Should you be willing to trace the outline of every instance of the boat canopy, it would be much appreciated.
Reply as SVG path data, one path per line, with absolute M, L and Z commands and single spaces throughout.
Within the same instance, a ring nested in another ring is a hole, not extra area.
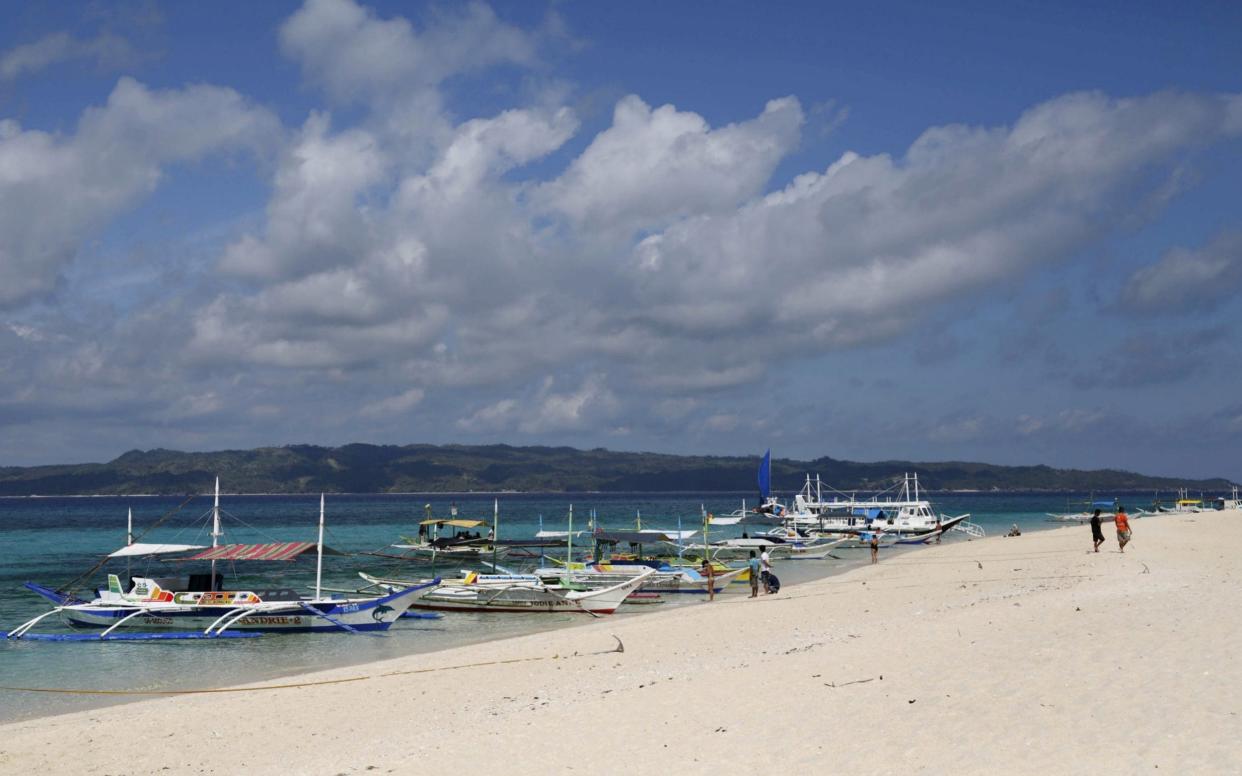
M 1096 500 L 1092 502 L 1092 508 L 1113 508 L 1116 503 L 1116 499 L 1112 499 L 1108 500 Z
M 646 531 L 606 532 L 598 531 L 591 536 L 598 542 L 605 543 L 621 543 L 640 544 L 664 541 L 669 542 L 676 542 L 677 538 L 664 532 Z
M 454 519 L 428 519 L 420 522 L 420 525 L 428 525 L 451 526 L 462 528 L 474 528 L 486 524 L 480 520 Z
M 188 560 L 243 560 L 266 561 L 290 561 L 301 555 L 316 552 L 316 542 L 278 542 L 262 544 L 231 544 L 214 547 L 185 559 Z M 323 550 L 324 555 L 343 555 L 347 554 L 324 545 Z
M 204 545 L 133 543 L 111 553 L 106 557 L 113 558 L 147 556 L 178 553 L 206 549 Z

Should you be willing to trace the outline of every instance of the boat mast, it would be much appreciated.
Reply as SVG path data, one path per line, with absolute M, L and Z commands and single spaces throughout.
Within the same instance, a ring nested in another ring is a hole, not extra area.
M 128 509 L 127 530 L 127 547 L 132 546 L 133 542 L 132 527 L 132 507 Z M 127 556 L 127 577 L 131 575 L 131 560 L 129 556 Z
M 567 554 L 566 566 L 567 570 L 572 570 L 572 558 L 573 536 L 573 506 L 571 502 L 569 509 L 568 521 Z
M 494 569 L 497 562 L 497 543 L 499 538 L 498 533 L 498 497 L 494 501 L 494 510 L 492 536 L 493 558 L 492 563 Z
M 324 494 L 321 491 L 321 498 L 318 531 L 317 554 L 316 579 L 315 598 L 318 602 L 321 598 L 322 565 L 323 553 L 323 546 L 324 524 L 325 502 Z
M 212 547 L 215 548 L 219 546 L 219 538 L 221 534 L 220 528 L 219 509 L 219 477 L 217 476 L 215 482 L 215 492 L 213 510 Z M 216 589 L 216 577 L 215 573 L 216 561 L 213 556 L 210 569 L 211 576 L 210 589 L 213 593 Z

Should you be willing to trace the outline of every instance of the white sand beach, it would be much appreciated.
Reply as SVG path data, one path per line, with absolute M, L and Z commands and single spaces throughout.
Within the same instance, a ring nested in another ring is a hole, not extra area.
M 805 769 L 837 773 L 1242 773 L 1242 629 L 1238 624 L 1242 595 L 1242 511 L 1133 519 L 1134 539 L 1123 556 L 1113 538 L 1094 555 L 1087 525 L 935 546 L 755 600 L 733 591 L 710 604 L 592 621 L 584 626 L 299 677 L 270 684 L 357 679 L 290 689 L 183 695 L 0 726 L 0 772 L 108 774 L 185 773 L 465 773 L 793 773 Z

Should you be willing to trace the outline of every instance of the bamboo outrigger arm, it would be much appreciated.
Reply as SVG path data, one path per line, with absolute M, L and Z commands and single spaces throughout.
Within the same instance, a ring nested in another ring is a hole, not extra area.
M 38 623 L 42 620 L 51 615 L 56 614 L 68 607 L 60 606 L 42 614 L 24 623 L 16 628 L 8 634 L 8 639 L 19 639 Z

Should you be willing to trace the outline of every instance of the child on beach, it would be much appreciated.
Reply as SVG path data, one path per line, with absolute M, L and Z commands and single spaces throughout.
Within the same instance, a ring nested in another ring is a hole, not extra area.
M 874 564 L 878 563 L 879 535 L 879 529 L 873 529 L 870 539 L 871 563 Z
M 1098 553 L 1098 548 L 1105 540 L 1102 530 L 1100 516 L 1101 510 L 1096 508 L 1090 522 L 1093 540 L 1094 552 Z
M 1124 553 L 1124 548 L 1131 538 L 1131 531 L 1128 521 L 1128 517 L 1123 506 L 1119 506 L 1115 519 L 1117 534 L 1121 552 Z
M 758 596 L 759 585 L 761 573 L 761 561 L 756 557 L 756 552 L 751 550 L 748 564 L 750 572 L 751 599 Z

